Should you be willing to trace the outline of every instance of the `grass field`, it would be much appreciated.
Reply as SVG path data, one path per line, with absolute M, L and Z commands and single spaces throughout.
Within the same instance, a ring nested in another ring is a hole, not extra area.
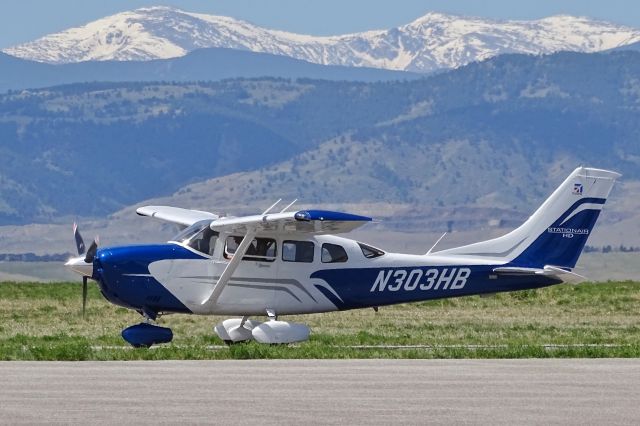
M 87 360 L 297 358 L 517 358 L 542 357 L 640 357 L 640 282 L 589 283 L 576 286 L 562 285 L 544 289 L 502 294 L 489 298 L 471 297 L 401 305 L 383 308 L 377 313 L 370 309 L 284 318 L 290 321 L 304 322 L 312 328 L 311 340 L 295 345 L 262 345 L 251 342 L 226 347 L 214 334 L 212 328 L 221 318 L 183 315 L 168 315 L 160 319 L 159 324 L 173 328 L 174 342 L 149 349 L 131 349 L 120 337 L 121 329 L 141 321 L 139 314 L 110 304 L 102 298 L 95 284 L 90 285 L 87 319 L 81 318 L 81 285 L 74 283 L 43 284 L 0 282 L 0 360 Z

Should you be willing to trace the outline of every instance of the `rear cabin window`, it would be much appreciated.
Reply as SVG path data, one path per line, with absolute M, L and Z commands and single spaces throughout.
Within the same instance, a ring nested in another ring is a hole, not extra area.
M 385 252 L 381 250 L 371 246 L 362 243 L 358 243 L 361 249 L 364 256 L 369 259 L 374 258 L 381 256 L 385 254 Z
M 347 254 L 345 250 L 342 246 L 333 244 L 326 243 L 322 245 L 321 261 L 324 263 L 338 263 L 347 262 L 348 258 Z
M 288 262 L 293 262 L 312 263 L 314 258 L 314 253 L 315 245 L 313 242 L 305 241 L 293 241 L 284 241 L 282 247 L 282 260 Z
M 273 262 L 276 258 L 276 242 L 274 239 L 266 238 L 257 238 L 253 239 L 246 252 L 242 260 L 246 260 L 268 262 Z M 231 236 L 226 239 L 225 253 L 225 257 L 229 259 L 234 255 L 243 238 L 242 236 Z

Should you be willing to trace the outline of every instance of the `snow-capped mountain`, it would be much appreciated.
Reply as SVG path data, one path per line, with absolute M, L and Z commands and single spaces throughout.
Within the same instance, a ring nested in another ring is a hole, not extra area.
M 150 7 L 116 14 L 87 24 L 6 49 L 5 53 L 25 59 L 53 63 L 64 63 L 97 60 L 146 60 L 177 57 L 199 48 L 220 47 L 283 55 L 325 65 L 362 66 L 423 72 L 452 68 L 505 53 L 519 53 L 542 54 L 563 50 L 589 52 L 605 50 L 640 41 L 640 30 L 582 17 L 558 16 L 532 21 L 499 21 L 430 13 L 406 25 L 391 29 L 325 37 L 296 34 L 263 28 L 234 18 L 186 12 L 168 7 Z

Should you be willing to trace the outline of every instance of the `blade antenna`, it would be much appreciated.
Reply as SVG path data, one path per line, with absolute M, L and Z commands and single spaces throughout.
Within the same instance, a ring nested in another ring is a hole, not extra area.
M 428 251 L 426 254 L 427 255 L 429 255 L 432 251 L 437 245 L 444 237 L 447 233 L 448 232 L 444 232 L 440 237 L 433 245 Z
M 298 201 L 298 199 L 294 199 L 293 201 L 280 211 L 280 213 L 284 213 L 285 212 Z
M 282 199 L 280 198 L 272 205 L 266 210 L 261 214 L 264 215 L 265 215 L 271 211 L 274 207 L 280 203 Z

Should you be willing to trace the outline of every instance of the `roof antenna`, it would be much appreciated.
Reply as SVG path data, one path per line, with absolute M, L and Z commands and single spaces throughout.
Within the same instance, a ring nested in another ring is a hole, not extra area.
M 283 213 L 287 211 L 285 210 L 287 210 L 294 204 L 298 201 L 298 199 L 294 199 L 291 203 L 281 210 L 280 213 Z
M 266 215 L 268 213 L 278 204 L 279 204 L 282 199 L 278 199 L 277 201 L 262 213 L 262 215 Z
M 429 255 L 436 246 L 444 237 L 447 233 L 448 232 L 444 232 L 441 236 L 433 245 L 428 251 L 426 254 L 427 255 Z

